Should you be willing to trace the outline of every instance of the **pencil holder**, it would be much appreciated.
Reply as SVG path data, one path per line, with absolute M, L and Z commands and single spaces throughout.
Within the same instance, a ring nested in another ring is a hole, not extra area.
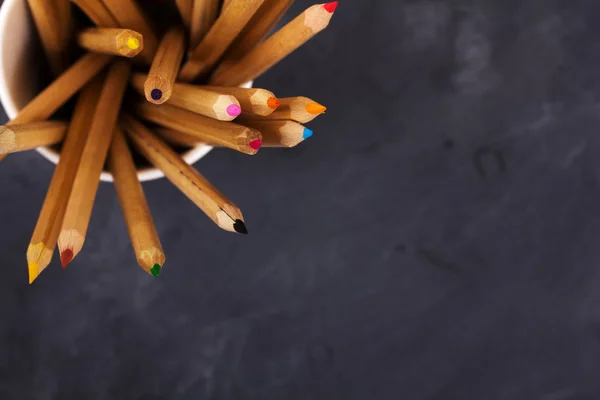
M 4 0 L 0 10 L 0 101 L 10 119 L 14 118 L 21 109 L 44 88 L 40 78 L 44 74 L 40 70 L 45 64 L 39 61 L 44 57 L 34 53 L 31 49 L 41 49 L 36 44 L 37 36 L 26 0 Z M 184 160 L 191 165 L 199 160 L 212 150 L 211 146 L 200 144 L 181 154 Z M 138 168 L 138 179 L 143 182 L 163 178 L 163 173 L 155 168 Z M 41 147 L 36 150 L 51 163 L 57 164 L 60 156 L 55 150 L 47 147 Z M 101 174 L 101 181 L 109 182 L 113 181 L 112 175 L 106 171 Z M 241 87 L 251 87 L 253 82 L 248 82 Z

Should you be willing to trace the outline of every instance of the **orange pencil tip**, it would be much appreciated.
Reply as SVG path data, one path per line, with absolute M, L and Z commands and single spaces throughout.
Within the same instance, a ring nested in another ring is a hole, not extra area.
M 317 115 L 321 114 L 325 112 L 327 108 L 317 103 L 310 103 L 306 105 L 306 109 L 308 113 L 315 115 Z
M 73 257 L 74 257 L 73 252 L 71 249 L 66 249 L 62 252 L 61 253 L 60 258 L 63 269 L 72 261 Z
M 333 13 L 336 9 L 338 5 L 339 2 L 338 1 L 334 1 L 329 3 L 323 4 L 324 9 L 330 13 Z
M 274 110 L 276 109 L 280 106 L 280 102 L 277 98 L 273 97 L 271 97 L 267 100 L 267 104 L 269 107 L 270 108 Z

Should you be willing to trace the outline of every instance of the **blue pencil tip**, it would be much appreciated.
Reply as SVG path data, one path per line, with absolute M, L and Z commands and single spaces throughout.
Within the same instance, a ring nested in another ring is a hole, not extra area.
M 313 131 L 309 129 L 305 128 L 304 127 L 303 138 L 305 140 L 309 138 L 313 135 Z

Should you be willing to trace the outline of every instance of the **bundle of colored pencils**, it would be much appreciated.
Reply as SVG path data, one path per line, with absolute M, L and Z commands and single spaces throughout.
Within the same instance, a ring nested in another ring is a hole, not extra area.
M 63 268 L 82 250 L 104 163 L 113 176 L 116 191 L 138 263 L 149 274 L 159 276 L 166 259 L 140 183 L 132 154 L 139 153 L 159 170 L 222 229 L 243 234 L 247 232 L 241 210 L 198 172 L 186 163 L 175 149 L 203 144 L 229 148 L 252 156 L 262 147 L 293 147 L 311 136 L 313 132 L 302 126 L 324 112 L 325 107 L 306 97 L 277 98 L 270 90 L 238 87 L 260 76 L 327 26 L 337 6 L 338 1 L 311 6 L 279 30 L 269 35 L 294 0 L 173 0 L 157 2 L 125 0 L 27 0 L 54 80 L 0 130 L 0 160 L 8 154 L 44 146 L 59 146 L 60 156 L 27 251 L 27 258 L 30 284 L 49 264 L 57 243 Z M 77 93 L 74 109 L 65 111 L 65 103 Z M 58 109 L 69 118 L 61 119 L 56 116 Z M 157 17 L 151 18 L 151 5 Z M 126 96 L 128 83 L 132 89 Z

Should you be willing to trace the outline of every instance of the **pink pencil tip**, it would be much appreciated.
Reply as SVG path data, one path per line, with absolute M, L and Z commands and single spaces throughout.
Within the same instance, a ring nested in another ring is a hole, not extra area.
M 330 13 L 333 13 L 336 9 L 338 5 L 339 2 L 338 1 L 334 1 L 329 3 L 323 4 L 324 9 Z
M 262 141 L 260 140 L 253 140 L 255 141 L 251 141 L 249 144 L 250 147 L 255 150 L 259 150 L 260 149 L 262 145 Z
M 234 104 L 232 104 L 228 106 L 226 110 L 229 116 L 235 117 L 241 114 L 242 110 L 241 109 L 238 105 Z

